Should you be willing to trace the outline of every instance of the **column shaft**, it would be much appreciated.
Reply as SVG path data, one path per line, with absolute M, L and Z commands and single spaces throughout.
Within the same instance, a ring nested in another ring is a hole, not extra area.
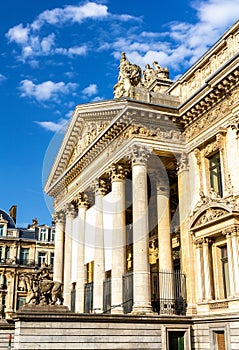
M 234 272 L 234 276 L 235 282 L 234 280 L 235 290 L 235 294 L 238 295 L 239 293 L 239 247 L 237 231 L 235 230 L 232 234 L 231 240 L 232 246 L 233 258 Z
M 132 166 L 133 195 L 133 260 L 134 282 L 134 298 L 133 313 L 151 313 L 152 311 L 151 303 L 150 282 L 149 255 L 148 228 L 148 206 L 147 183 L 147 170 L 145 164 L 137 163 Z
M 167 188 L 157 188 L 157 205 L 158 227 L 158 236 L 159 258 L 159 271 L 171 272 L 173 271 L 172 250 L 171 242 L 170 223 L 170 213 L 169 196 L 169 192 Z
M 63 283 L 63 278 L 64 258 L 64 227 L 65 225 L 64 221 L 56 221 L 55 230 L 55 241 L 54 260 L 54 280 Z
M 77 267 L 76 276 L 77 274 L 76 289 L 76 301 L 75 308 L 76 312 L 84 313 L 84 296 L 85 274 L 84 266 L 85 262 L 85 230 L 86 214 L 87 206 L 82 203 L 78 208 L 78 216 L 77 221 L 78 225 L 78 233 L 77 248 L 78 252 Z
M 95 195 L 95 208 L 96 212 L 95 229 L 94 253 L 94 276 L 93 299 L 93 308 L 95 312 L 103 312 L 103 282 L 105 278 L 104 243 L 104 238 L 103 215 L 103 195 L 102 191 L 98 188 Z
M 119 305 L 123 302 L 122 287 L 122 277 L 124 273 L 125 269 L 125 244 L 126 238 L 125 215 L 125 185 L 124 180 L 118 179 L 113 179 L 112 182 L 113 208 L 113 220 L 112 243 L 112 290 L 111 301 L 112 305 Z M 116 307 L 112 309 L 112 313 L 123 313 L 123 309 L 122 305 Z
M 211 258 L 208 239 L 205 239 L 203 243 L 203 252 L 204 270 L 204 277 L 205 295 L 205 299 L 208 300 L 212 300 L 213 289 L 212 282 L 212 273 Z
M 65 235 L 64 258 L 65 256 L 64 265 L 64 295 L 63 293 L 64 301 L 64 305 L 69 306 L 67 307 L 71 308 L 71 288 L 72 288 L 71 284 L 72 264 L 72 223 L 73 217 L 74 217 L 72 212 L 67 212 L 66 216 Z

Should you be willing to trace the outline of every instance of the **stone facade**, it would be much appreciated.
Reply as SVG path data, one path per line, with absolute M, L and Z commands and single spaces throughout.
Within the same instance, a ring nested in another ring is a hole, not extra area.
M 87 343 L 91 338 L 94 348 L 116 348 L 119 339 L 121 348 L 145 348 L 179 349 L 178 344 L 185 349 L 238 349 L 239 326 L 236 320 L 239 310 L 239 183 L 238 179 L 239 165 L 238 130 L 239 114 L 239 22 L 237 22 L 190 69 L 175 82 L 170 81 L 168 69 L 160 67 L 157 62 L 146 66 L 144 71 L 127 60 L 125 53 L 121 57 L 118 81 L 114 88 L 114 99 L 76 106 L 75 110 L 45 186 L 46 193 L 54 198 L 56 233 L 54 280 L 64 284 L 64 303 L 86 323 L 92 313 L 96 313 L 100 323 L 89 326 L 95 333 L 82 340 L 83 348 L 91 348 Z M 128 338 L 120 338 L 120 334 L 126 337 L 126 331 L 113 333 L 114 341 L 111 336 L 109 323 L 118 322 L 117 329 L 130 328 L 128 322 L 138 326 L 143 320 L 150 345 L 145 345 L 144 330 L 138 330 L 134 345 Z M 74 337 L 82 323 L 79 319 L 75 324 Z M 107 334 L 103 346 L 98 345 L 103 333 Z M 61 331 L 59 343 L 69 333 Z M 18 327 L 24 327 L 24 322 L 19 315 Z M 152 336 L 150 332 L 151 324 L 157 325 Z M 79 316 L 83 312 L 90 315 Z
M 32 224 L 27 228 L 18 228 L 13 219 L 9 214 L 2 210 L 0 210 L 0 293 L 1 317 L 7 319 L 11 318 L 13 313 L 17 311 L 26 301 L 27 295 L 27 291 L 26 284 L 24 280 L 24 276 L 40 268 L 43 262 L 49 265 L 54 264 L 54 242 L 55 230 L 54 226 L 43 225 L 39 225 L 37 219 L 33 219 Z
M 238 74 L 239 23 L 237 21 L 203 57 L 175 82 L 170 81 L 168 69 L 159 66 L 157 62 L 146 66 L 144 71 L 127 60 L 125 53 L 122 54 L 118 81 L 114 88 L 115 99 L 106 101 L 77 106 L 45 187 L 46 192 L 53 197 L 56 214 L 56 261 L 54 275 L 58 281 L 64 283 L 64 303 L 73 311 L 80 312 L 155 316 L 178 315 L 192 319 L 192 338 L 187 344 L 185 331 L 177 332 L 177 324 L 165 333 L 183 336 L 186 349 L 200 347 L 204 341 L 220 350 L 223 343 L 228 349 L 232 341 L 230 327 L 239 332 L 234 323 L 234 314 L 239 311 L 239 256 L 238 252 L 239 196 L 238 172 L 239 168 L 238 139 L 239 85 Z M 202 328 L 208 338 L 201 339 Z

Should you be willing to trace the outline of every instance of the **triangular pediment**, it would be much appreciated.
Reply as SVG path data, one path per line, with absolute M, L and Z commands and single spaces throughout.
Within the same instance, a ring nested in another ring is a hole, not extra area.
M 190 225 L 190 230 L 193 230 L 205 225 L 219 221 L 225 219 L 230 216 L 236 213 L 239 214 L 239 206 L 234 197 L 232 196 L 226 199 L 221 197 L 211 190 L 208 196 L 204 195 L 201 191 L 200 199 L 196 205 L 191 215 Z
M 45 187 L 45 191 L 48 192 L 49 188 L 62 176 L 70 165 L 93 144 L 98 137 L 106 130 L 109 125 L 125 107 L 126 101 L 118 101 L 110 100 L 101 102 L 79 105 L 76 107 L 69 124 L 63 140 L 48 178 Z

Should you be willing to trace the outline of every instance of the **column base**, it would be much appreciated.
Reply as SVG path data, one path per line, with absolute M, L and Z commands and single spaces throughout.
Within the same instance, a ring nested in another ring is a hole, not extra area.
M 131 315 L 153 315 L 153 313 L 152 306 L 150 305 L 134 305 L 132 310 Z
M 118 307 L 112 308 L 111 310 L 111 314 L 122 314 L 120 315 L 124 314 L 123 308 L 120 306 Z

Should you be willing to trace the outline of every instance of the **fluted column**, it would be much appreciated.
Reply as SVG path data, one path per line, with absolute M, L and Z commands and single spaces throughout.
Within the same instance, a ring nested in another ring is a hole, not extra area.
M 105 278 L 105 265 L 104 242 L 104 237 L 103 214 L 103 198 L 106 193 L 107 189 L 106 188 L 106 184 L 104 180 L 101 180 L 95 184 L 95 208 L 96 212 L 95 225 L 95 230 L 94 253 L 94 275 L 93 298 L 93 310 L 96 312 L 103 312 L 103 282 Z
M 203 252 L 204 272 L 204 277 L 205 295 L 205 299 L 208 300 L 212 300 L 213 294 L 212 275 L 212 268 L 210 247 L 209 246 L 211 242 L 210 239 L 206 238 L 204 238 L 203 243 Z
M 123 313 L 123 309 L 122 305 L 123 300 L 122 289 L 122 277 L 125 271 L 125 255 L 126 233 L 125 208 L 125 180 L 126 170 L 124 166 L 117 164 L 112 166 L 110 171 L 112 184 L 112 207 L 113 222 L 112 239 L 112 263 L 111 284 L 112 288 L 111 301 L 112 306 L 121 305 L 112 309 L 111 313 Z
M 63 283 L 63 279 L 64 259 L 64 239 L 65 219 L 65 215 L 63 211 L 59 212 L 58 212 L 54 215 L 55 225 L 55 239 L 54 260 L 54 271 L 53 269 L 54 275 L 54 281 L 55 281 Z
M 66 216 L 65 233 L 64 260 L 64 295 L 63 293 L 64 301 L 64 305 L 68 306 L 70 309 L 71 305 L 71 285 L 72 263 L 72 222 L 75 217 L 75 206 L 72 204 L 68 204 L 66 210 Z
M 149 235 L 148 218 L 148 203 L 147 180 L 147 160 L 149 153 L 147 149 L 139 146 L 135 146 L 132 151 L 132 180 L 133 192 L 132 190 L 133 198 L 133 261 L 134 283 L 133 287 L 134 291 L 134 296 L 133 313 L 138 314 L 152 313 L 151 301 L 150 282 L 149 253 L 149 240 L 148 233 Z
M 197 283 L 197 300 L 200 302 L 205 299 L 205 289 L 204 280 L 203 275 L 204 277 L 203 266 L 203 261 L 202 244 L 202 240 L 199 240 L 195 242 L 196 250 L 196 259 Z
M 77 226 L 77 255 L 76 280 L 76 293 L 75 308 L 76 312 L 83 313 L 84 311 L 84 295 L 85 273 L 84 267 L 85 259 L 85 235 L 86 213 L 87 209 L 89 205 L 87 197 L 85 193 L 80 193 L 74 200 L 78 207 Z

